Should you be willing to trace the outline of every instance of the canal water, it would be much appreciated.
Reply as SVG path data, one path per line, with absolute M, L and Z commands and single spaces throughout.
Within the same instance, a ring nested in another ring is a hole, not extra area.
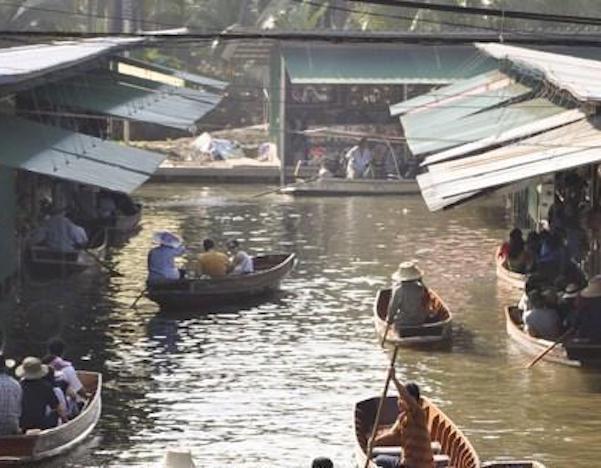
M 492 252 L 509 228 L 498 203 L 486 202 L 431 215 L 419 197 L 364 198 L 360 197 L 291 199 L 276 194 L 253 199 L 252 194 L 266 190 L 263 186 L 146 185 L 136 194 L 145 205 L 143 232 L 111 255 L 114 267 L 126 275 L 122 278 L 91 271 L 70 282 L 24 286 L 16 303 L 3 304 L 2 321 L 7 355 L 42 354 L 46 341 L 60 335 L 69 345 L 68 354 L 79 368 L 100 371 L 104 377 L 102 419 L 91 437 L 66 457 L 41 465 L 48 467 L 127 467 L 158 466 L 166 447 L 182 445 L 191 448 L 198 467 L 307 467 L 316 455 L 330 456 L 337 468 L 353 466 L 353 405 L 358 400 L 381 393 L 390 353 L 379 348 L 370 315 L 375 292 L 389 284 L 389 276 L 401 260 L 416 259 L 425 272 L 425 281 L 442 296 L 455 314 L 454 340 L 451 352 L 400 351 L 397 375 L 405 381 L 414 380 L 463 429 L 483 459 L 535 458 L 552 467 L 599 467 L 601 423 L 601 375 L 542 363 L 530 370 L 522 369 L 529 359 L 507 338 L 501 308 L 516 299 L 516 293 L 496 281 Z M 136 310 L 128 307 L 144 285 L 146 255 L 153 231 L 168 229 L 183 236 L 191 253 L 198 251 L 203 238 L 211 237 L 222 243 L 226 238 L 238 237 L 249 252 L 296 252 L 300 262 L 273 300 L 241 309 L 222 307 L 205 315 L 193 310 L 171 315 L 160 314 L 157 306 L 143 298 Z

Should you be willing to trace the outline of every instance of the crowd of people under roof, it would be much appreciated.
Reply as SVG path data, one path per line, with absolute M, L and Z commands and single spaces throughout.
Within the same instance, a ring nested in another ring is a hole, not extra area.
M 76 417 L 83 409 L 90 397 L 77 375 L 72 363 L 64 359 L 65 344 L 60 340 L 52 340 L 48 346 L 48 354 L 41 359 L 33 356 L 25 357 L 19 366 L 15 368 L 0 354 L 0 436 L 24 434 L 29 431 L 44 430 L 59 426 Z
M 148 282 L 153 283 L 177 280 L 187 278 L 199 278 L 203 277 L 218 278 L 234 275 L 243 275 L 253 273 L 254 269 L 253 259 L 241 248 L 238 240 L 230 239 L 226 243 L 227 254 L 219 250 L 213 240 L 208 238 L 203 241 L 203 252 L 199 254 L 184 268 L 179 268 L 176 264 L 176 258 L 182 256 L 186 251 L 183 241 L 176 235 L 166 231 L 154 233 L 153 242 L 158 245 L 149 251 L 147 260 L 148 266 Z

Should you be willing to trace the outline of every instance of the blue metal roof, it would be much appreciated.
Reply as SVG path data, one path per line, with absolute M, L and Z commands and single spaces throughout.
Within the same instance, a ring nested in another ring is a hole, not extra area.
M 2 146 L 0 157 L 0 164 L 11 167 L 97 186 L 117 191 L 131 192 L 149 178 L 166 156 L 85 135 L 46 125 L 13 116 L 0 114 L 0 139 Z

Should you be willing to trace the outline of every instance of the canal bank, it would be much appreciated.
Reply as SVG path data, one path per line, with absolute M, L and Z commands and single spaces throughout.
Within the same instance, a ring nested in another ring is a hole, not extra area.
M 380 393 L 390 355 L 379 349 L 370 312 L 377 289 L 389 285 L 389 276 L 403 259 L 416 258 L 425 272 L 425 281 L 443 297 L 455 315 L 455 337 L 450 353 L 401 351 L 397 373 L 403 381 L 413 380 L 462 428 L 484 460 L 498 457 L 539 459 L 549 466 L 582 468 L 594 465 L 601 454 L 594 443 L 601 421 L 591 410 L 599 402 L 600 375 L 545 364 L 524 372 L 526 358 L 505 334 L 502 307 L 516 299 L 516 292 L 497 283 L 492 252 L 510 227 L 503 219 L 503 205 L 475 203 L 447 213 L 429 214 L 419 197 L 294 199 L 272 195 L 253 200 L 252 195 L 265 190 L 265 186 L 211 186 L 146 184 L 135 195 L 146 207 L 143 231 L 111 256 L 116 268 L 128 276 L 84 275 L 73 282 L 56 284 L 51 290 L 29 291 L 18 304 L 1 305 L 8 354 L 42 353 L 47 339 L 58 334 L 69 343 L 67 355 L 78 367 L 99 371 L 105 376 L 103 416 L 94 435 L 69 456 L 43 466 L 144 467 L 159 463 L 167 446 L 183 444 L 192 449 L 197 466 L 306 467 L 316 455 L 328 455 L 341 467 L 352 467 L 352 409 L 357 400 Z M 181 234 L 189 245 L 189 256 L 197 252 L 204 237 L 241 239 L 249 252 L 295 251 L 301 262 L 284 284 L 282 292 L 267 303 L 238 310 L 226 308 L 204 317 L 193 311 L 172 316 L 160 314 L 156 305 L 142 299 L 137 310 L 128 308 L 143 286 L 146 275 L 145 260 L 153 232 L 165 228 Z

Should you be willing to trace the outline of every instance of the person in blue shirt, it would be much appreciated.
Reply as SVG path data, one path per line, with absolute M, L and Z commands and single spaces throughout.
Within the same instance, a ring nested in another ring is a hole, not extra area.
M 177 268 L 175 264 L 175 258 L 182 255 L 186 250 L 180 238 L 173 234 L 165 231 L 154 234 L 153 242 L 160 244 L 149 251 L 148 258 L 148 282 L 153 282 L 169 280 L 177 280 L 185 277 L 185 271 Z

